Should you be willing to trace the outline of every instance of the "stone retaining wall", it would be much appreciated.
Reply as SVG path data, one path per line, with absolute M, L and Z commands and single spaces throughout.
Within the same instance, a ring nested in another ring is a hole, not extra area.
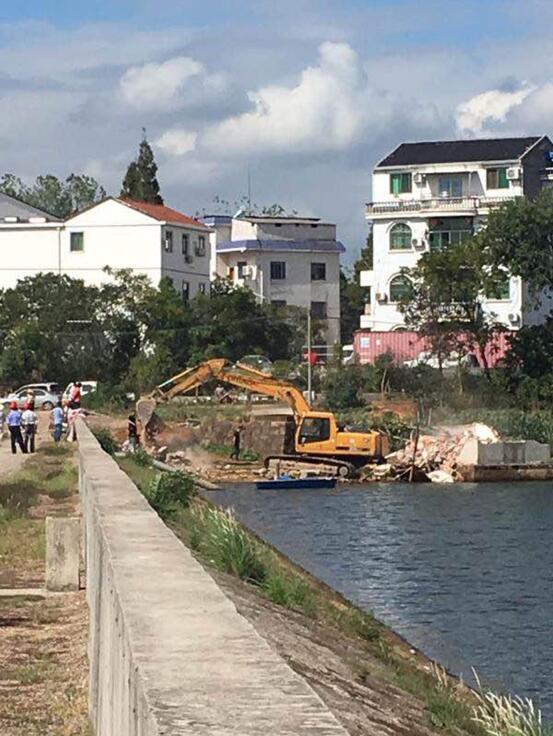
M 80 482 L 86 543 L 87 595 L 90 611 L 90 713 L 96 736 L 158 736 L 189 735 L 284 736 L 345 736 L 346 732 L 311 688 L 269 646 L 239 613 L 205 570 L 154 513 L 134 485 L 111 458 L 103 452 L 84 422 L 78 419 Z

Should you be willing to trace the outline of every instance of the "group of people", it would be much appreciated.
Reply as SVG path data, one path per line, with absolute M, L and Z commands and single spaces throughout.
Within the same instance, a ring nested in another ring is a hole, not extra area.
M 23 454 L 35 452 L 36 437 L 38 429 L 38 416 L 35 410 L 34 392 L 29 391 L 22 411 L 17 401 L 13 401 L 10 405 L 7 417 L 0 411 L 0 436 L 4 436 L 4 424 L 7 424 L 11 445 L 11 452 L 16 455 L 18 447 Z M 64 407 L 61 401 L 51 410 L 50 423 L 53 438 L 56 443 L 60 442 L 63 432 L 63 423 L 67 420 L 68 430 L 67 440 L 74 441 L 76 437 L 75 420 L 81 409 L 81 386 L 80 382 L 74 382 L 68 400 Z

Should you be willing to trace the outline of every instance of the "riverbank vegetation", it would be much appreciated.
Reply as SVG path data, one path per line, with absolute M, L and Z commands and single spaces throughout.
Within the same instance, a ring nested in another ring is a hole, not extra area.
M 506 706 L 507 700 L 493 700 L 491 693 L 476 694 L 436 665 L 431 666 L 370 614 L 358 609 L 280 554 L 240 524 L 231 511 L 225 511 L 214 506 L 206 500 L 189 492 L 192 479 L 179 472 L 171 483 L 174 493 L 173 502 L 157 509 L 173 531 L 207 566 L 240 580 L 254 593 L 275 604 L 305 617 L 316 625 L 329 627 L 362 642 L 368 653 L 379 662 L 378 676 L 425 703 L 429 726 L 444 734 L 470 734 L 474 736 L 510 736 L 514 733 L 524 736 L 544 736 L 548 733 L 545 729 L 529 731 L 490 730 L 495 717 L 491 711 L 492 705 Z M 167 475 L 128 455 L 117 460 L 148 499 L 152 494 L 152 488 L 163 482 L 158 479 Z M 374 671 L 360 667 L 357 680 L 362 683 L 371 681 Z M 185 495 L 184 503 L 177 501 Z M 528 711 L 528 724 L 532 720 Z

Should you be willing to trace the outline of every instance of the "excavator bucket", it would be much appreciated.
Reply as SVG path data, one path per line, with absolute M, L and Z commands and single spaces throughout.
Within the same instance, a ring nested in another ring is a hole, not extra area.
M 154 414 L 157 404 L 154 398 L 140 398 L 136 404 L 136 416 L 144 431 L 146 430 Z

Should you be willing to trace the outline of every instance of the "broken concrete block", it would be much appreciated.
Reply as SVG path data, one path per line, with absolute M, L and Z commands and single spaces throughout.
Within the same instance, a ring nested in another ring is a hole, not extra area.
M 75 591 L 79 589 L 80 536 L 81 528 L 79 519 L 75 517 L 70 518 L 56 517 L 46 517 L 46 586 L 47 590 L 58 592 L 67 591 Z

